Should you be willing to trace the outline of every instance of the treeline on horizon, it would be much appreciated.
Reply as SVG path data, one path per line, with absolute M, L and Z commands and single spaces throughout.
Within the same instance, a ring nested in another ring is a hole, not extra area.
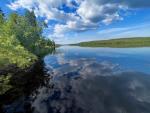
M 47 25 L 43 21 L 37 20 L 35 15 L 33 11 L 30 11 L 26 10 L 23 15 L 20 15 L 16 12 L 11 13 L 11 14 L 6 17 L 2 10 L 0 8 L 0 68 L 13 64 L 17 65 L 19 67 L 24 68 L 31 65 L 32 63 L 40 57 L 52 51 L 55 47 L 55 42 L 48 39 L 42 35 L 43 30 Z
M 86 42 L 82 42 L 74 45 L 77 45 L 85 47 L 109 47 L 118 48 L 122 48 L 137 47 L 150 47 L 150 37 L 138 37 L 136 38 L 122 38 L 118 39 L 102 40 L 92 41 Z

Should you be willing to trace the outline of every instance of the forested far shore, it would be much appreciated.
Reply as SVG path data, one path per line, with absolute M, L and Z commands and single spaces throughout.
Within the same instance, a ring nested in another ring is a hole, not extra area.
M 122 38 L 118 39 L 102 40 L 92 41 L 86 42 L 82 42 L 77 44 L 73 44 L 73 45 L 77 45 L 85 47 L 109 47 L 118 48 L 122 48 L 137 47 L 150 47 L 150 37 L 139 37 L 135 38 Z

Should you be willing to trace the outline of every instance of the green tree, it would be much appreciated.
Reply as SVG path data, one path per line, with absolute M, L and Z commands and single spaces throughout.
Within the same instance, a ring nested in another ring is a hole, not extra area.
M 17 14 L 17 12 L 11 13 L 6 19 L 2 10 L 0 10 L 0 68 L 8 67 L 8 66 L 13 64 L 20 68 L 23 68 L 31 66 L 37 59 L 38 57 L 42 57 L 44 55 L 52 52 L 54 48 L 53 45 L 53 43 L 55 43 L 50 40 L 48 40 L 44 37 L 42 35 L 43 28 L 45 27 L 42 21 L 38 21 L 33 11 L 26 11 L 25 15 L 22 16 L 22 15 Z M 11 88 L 11 85 L 9 84 L 9 80 L 13 74 L 9 75 L 9 72 L 4 75 L 0 75 L 0 82 L 1 80 L 0 87 L 1 85 L 0 90 L 1 88 L 0 94 L 3 94 Z
M 30 11 L 26 10 L 25 15 L 26 20 L 28 24 L 34 27 L 38 26 L 37 25 L 36 17 L 34 11 Z
M 5 16 L 2 10 L 0 8 L 0 25 L 2 25 L 3 24 L 5 20 Z
M 5 20 L 5 16 L 2 10 L 0 8 L 0 34 L 4 31 L 2 30 Z
M 6 20 L 4 20 L 3 24 L 0 28 L 1 33 L 0 34 L 0 38 L 2 38 L 5 40 L 7 39 L 9 42 L 9 38 L 7 37 L 13 37 L 15 41 L 16 40 L 19 41 L 19 45 L 23 47 L 30 52 L 38 56 L 41 56 L 49 52 L 54 46 L 53 47 L 53 43 L 51 40 L 47 40 L 44 36 L 43 38 L 42 32 L 44 27 L 43 25 L 43 22 L 37 20 L 35 15 L 33 11 L 27 11 L 26 10 L 25 15 L 18 15 L 17 12 L 11 13 Z M 1 10 L 1 20 L 5 19 L 4 16 L 3 12 Z M 4 46 L 6 44 L 5 42 Z M 8 47 L 9 49 L 9 46 Z

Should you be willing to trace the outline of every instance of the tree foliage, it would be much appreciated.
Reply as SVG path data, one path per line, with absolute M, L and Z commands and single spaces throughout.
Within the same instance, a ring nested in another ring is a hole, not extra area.
M 36 56 L 40 57 L 49 52 L 51 52 L 55 45 L 53 41 L 46 39 L 42 36 L 42 32 L 44 28 L 43 22 L 37 20 L 35 15 L 33 11 L 31 11 L 31 12 L 27 10 L 24 15 L 20 15 L 15 12 L 10 14 L 8 17 L 9 18 L 5 18 L 4 14 L 1 9 L 0 12 L 0 55 L 0 65 L 5 64 L 17 64 L 17 66 L 22 67 L 29 64 L 36 59 Z
M 42 36 L 42 32 L 45 26 L 46 26 L 45 23 L 42 22 L 37 20 L 35 15 L 33 11 L 26 11 L 24 15 L 20 15 L 15 12 L 10 14 L 7 18 L 5 16 L 2 10 L 0 8 L 0 72 L 1 72 L 6 69 L 7 70 L 13 65 L 17 66 L 19 69 L 23 69 L 30 66 L 31 65 L 40 57 L 44 55 L 52 52 L 55 47 L 55 43 L 52 41 Z M 13 87 L 9 84 L 9 80 L 14 73 L 10 73 L 8 72 L 4 75 L 0 73 L 0 95 L 3 94 Z

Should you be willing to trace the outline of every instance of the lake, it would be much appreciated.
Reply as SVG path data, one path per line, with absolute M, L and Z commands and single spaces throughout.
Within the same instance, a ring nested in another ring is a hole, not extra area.
M 3 107 L 3 112 L 6 113 L 150 113 L 150 52 L 150 48 L 92 48 L 88 47 L 66 46 L 62 46 L 57 48 L 55 54 L 50 54 L 44 57 L 43 61 L 43 65 L 42 70 L 45 72 L 38 74 L 41 72 L 41 68 L 35 68 L 36 71 L 31 75 L 31 79 L 25 79 L 28 81 L 25 86 L 15 86 L 23 89 L 23 94 L 20 95 L 12 101 L 7 102 Z

